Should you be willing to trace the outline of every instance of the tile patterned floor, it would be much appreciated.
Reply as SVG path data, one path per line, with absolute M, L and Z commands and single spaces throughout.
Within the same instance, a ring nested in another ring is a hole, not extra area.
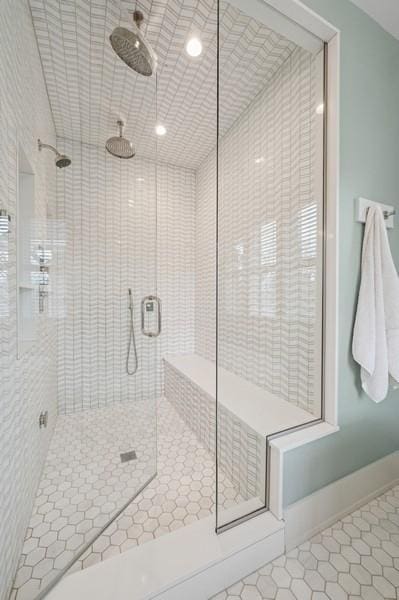
M 59 418 L 49 452 L 26 537 L 11 600 L 32 600 L 73 557 L 82 545 L 88 543 L 112 516 L 135 492 L 154 470 L 153 419 L 146 402 L 146 408 L 116 404 L 106 408 Z M 169 402 L 162 398 L 158 407 L 158 475 L 92 545 L 70 571 L 80 569 L 211 514 L 214 506 L 214 459 L 186 425 Z M 228 480 L 222 477 L 220 483 L 219 500 L 226 509 L 243 500 Z M 121 464 L 120 453 L 133 448 L 137 451 L 137 460 Z
M 71 570 L 78 570 L 121 552 L 128 548 L 145 542 L 212 514 L 214 506 L 215 492 L 214 459 L 184 422 L 169 402 L 163 399 L 159 406 L 158 447 L 158 475 L 146 488 L 108 528 L 74 566 Z M 219 483 L 219 500 L 226 509 L 244 500 L 222 473 Z
M 312 539 L 248 576 L 218 595 L 214 596 L 213 600 L 378 600 L 399 599 L 399 485 L 391 490 L 335 524 Z

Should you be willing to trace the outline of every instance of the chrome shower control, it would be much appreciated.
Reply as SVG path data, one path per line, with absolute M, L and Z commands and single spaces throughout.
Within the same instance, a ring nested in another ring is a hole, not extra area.
M 160 335 L 161 331 L 161 300 L 156 296 L 150 295 L 145 297 L 144 297 L 141 303 L 141 329 L 144 336 L 151 337 L 156 337 Z

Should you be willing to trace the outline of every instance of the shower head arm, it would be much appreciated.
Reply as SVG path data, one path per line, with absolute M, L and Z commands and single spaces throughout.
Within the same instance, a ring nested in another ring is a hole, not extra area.
M 43 149 L 48 149 L 54 152 L 57 157 L 60 157 L 61 155 L 57 150 L 56 148 L 48 144 L 43 143 L 39 138 L 38 143 L 38 148 L 40 152 Z
M 133 13 L 133 20 L 137 27 L 140 29 L 142 23 L 144 19 L 144 16 L 142 12 L 138 10 L 135 10 Z
M 123 138 L 123 133 L 124 123 L 120 118 L 117 122 L 117 123 L 119 130 L 119 137 Z

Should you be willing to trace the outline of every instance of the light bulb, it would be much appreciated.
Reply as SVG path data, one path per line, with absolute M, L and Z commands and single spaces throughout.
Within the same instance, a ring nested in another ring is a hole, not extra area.
M 155 130 L 157 135 L 160 136 L 164 136 L 166 133 L 166 129 L 164 125 L 160 124 L 157 124 Z
M 197 37 L 193 37 L 188 40 L 188 41 L 186 45 L 186 51 L 189 56 L 194 57 L 199 57 L 202 52 L 202 44 L 199 38 Z

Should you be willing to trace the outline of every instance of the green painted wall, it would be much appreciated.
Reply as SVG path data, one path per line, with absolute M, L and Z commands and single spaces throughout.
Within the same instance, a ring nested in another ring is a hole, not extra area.
M 354 198 L 360 195 L 399 207 L 399 43 L 348 0 L 304 0 L 305 4 L 341 30 L 340 165 L 340 221 L 339 244 L 340 249 L 339 346 L 339 432 L 305 447 L 290 452 L 286 455 L 284 485 L 284 502 L 286 506 L 320 488 L 394 451 L 399 450 L 399 390 L 391 391 L 388 398 L 381 404 L 375 404 L 361 391 L 359 369 L 351 357 L 351 338 L 358 288 L 363 226 L 354 221 Z M 399 224 L 389 235 L 394 258 L 399 269 Z

